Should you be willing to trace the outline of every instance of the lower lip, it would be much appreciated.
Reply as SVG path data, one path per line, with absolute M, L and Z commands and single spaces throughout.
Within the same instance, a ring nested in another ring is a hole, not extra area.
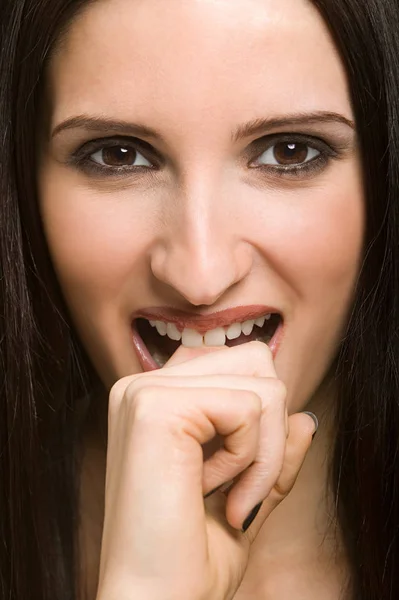
M 153 359 L 144 342 L 138 332 L 134 322 L 132 323 L 133 343 L 135 349 L 141 366 L 144 371 L 147 372 L 160 369 Z M 284 323 L 282 322 L 278 327 L 273 337 L 268 344 L 269 347 L 272 353 L 273 359 L 275 359 L 282 342 L 284 331 Z

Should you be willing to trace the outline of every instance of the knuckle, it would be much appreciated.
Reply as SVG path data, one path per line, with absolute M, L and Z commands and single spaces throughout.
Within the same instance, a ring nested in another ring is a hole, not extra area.
M 131 376 L 126 376 L 116 381 L 111 388 L 109 395 L 109 412 L 114 415 L 118 410 L 121 403 L 124 397 L 127 388 L 131 379 Z
M 132 375 L 124 377 L 118 380 L 112 387 L 109 394 L 109 410 L 114 413 L 118 410 L 123 401 L 127 401 L 128 403 L 137 401 L 137 395 L 147 388 L 153 388 L 156 384 L 153 377 L 151 378 L 142 373 L 137 375 Z
M 240 461 L 241 465 L 239 466 L 243 466 L 246 468 L 252 464 L 253 464 L 256 457 L 257 452 L 257 448 L 254 444 L 249 444 L 244 447 L 243 448 L 240 454 Z
M 283 480 L 279 477 L 276 482 L 273 488 L 272 493 L 274 493 L 276 503 L 277 502 L 281 502 L 291 491 L 294 485 L 296 480 L 296 476 L 292 475 L 291 477 L 287 477 Z
M 226 466 L 229 471 L 238 472 L 242 472 L 246 469 L 250 468 L 250 466 L 254 459 L 254 453 L 243 449 L 241 452 L 229 455 L 228 459 L 226 459 Z M 226 469 L 222 469 L 222 475 L 224 475 Z
M 262 415 L 262 410 L 263 410 L 261 397 L 257 393 L 253 391 L 247 391 L 244 393 L 243 404 L 245 407 L 245 414 L 246 420 L 255 421 L 260 419 Z
M 134 400 L 130 405 L 131 412 L 131 416 L 135 423 L 147 426 L 149 423 L 152 429 L 163 430 L 167 429 L 173 435 L 178 436 L 186 433 L 186 429 L 191 425 L 195 428 L 196 421 L 192 416 L 193 411 L 191 407 L 175 398 L 168 398 L 168 402 L 163 402 L 161 397 L 164 392 L 159 386 L 153 385 L 147 385 L 136 390 Z
M 280 379 L 274 378 L 269 378 L 268 383 L 270 393 L 270 397 L 274 402 L 278 401 L 285 402 L 286 397 L 287 393 L 287 389 L 284 383 Z
M 140 374 L 130 378 L 130 381 L 126 389 L 126 395 L 130 398 L 135 398 L 136 396 L 142 389 L 155 387 L 156 384 L 154 380 L 154 377 L 150 377 L 145 374 Z
M 240 448 L 229 449 L 229 452 L 220 458 L 220 474 L 221 476 L 225 475 L 226 468 L 230 471 L 232 470 L 237 473 L 242 472 L 246 469 L 250 468 L 256 456 L 256 452 L 255 448 L 245 445 L 240 445 Z
M 143 386 L 135 390 L 134 396 L 131 394 L 134 400 L 131 404 L 135 421 L 146 421 L 150 419 L 153 420 L 160 416 L 160 411 L 154 406 L 160 403 L 156 401 L 159 394 L 159 387 L 148 385 L 147 386 Z

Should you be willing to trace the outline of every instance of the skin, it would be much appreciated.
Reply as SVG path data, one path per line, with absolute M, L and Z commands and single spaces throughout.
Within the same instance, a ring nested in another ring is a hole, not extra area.
M 300 0 L 168 0 L 105 0 L 93 4 L 74 22 L 50 62 L 41 128 L 38 185 L 41 211 L 50 251 L 74 324 L 107 390 L 122 377 L 142 372 L 131 341 L 130 316 L 136 310 L 156 306 L 167 306 L 201 315 L 236 306 L 262 303 L 276 307 L 284 314 L 285 336 L 274 362 L 277 377 L 286 385 L 288 414 L 311 409 L 322 420 L 319 432 L 291 494 L 268 518 L 252 546 L 248 570 L 236 599 L 271 598 L 336 598 L 345 576 L 345 559 L 329 540 L 329 506 L 325 496 L 328 449 L 333 435 L 326 410 L 334 404 L 334 391 L 326 379 L 345 326 L 361 261 L 364 226 L 363 188 L 355 128 L 337 121 L 283 123 L 234 141 L 232 134 L 241 124 L 258 119 L 289 119 L 293 114 L 336 113 L 349 122 L 354 120 L 345 71 L 322 19 L 310 3 Z M 89 436 L 83 478 L 83 532 L 89 597 L 94 597 L 102 525 L 105 449 L 100 434 L 102 415 Z M 106 177 L 71 164 L 70 155 L 89 140 L 116 137 L 115 145 L 130 145 L 138 138 L 147 144 L 137 157 L 149 168 Z M 285 134 L 325 153 L 329 146 L 338 154 L 310 173 L 277 175 L 270 167 L 262 171 L 258 166 L 270 160 L 270 148 Z M 158 137 L 140 134 L 134 138 L 126 127 L 101 132 L 77 126 L 53 132 L 64 122 L 81 114 L 144 125 L 158 131 Z

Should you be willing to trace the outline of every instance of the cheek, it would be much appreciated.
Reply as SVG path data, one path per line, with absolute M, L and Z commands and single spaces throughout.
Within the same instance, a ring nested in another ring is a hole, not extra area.
M 130 330 L 126 325 L 132 308 L 131 301 L 132 295 L 139 298 L 141 286 L 148 274 L 145 268 L 146 250 L 150 243 L 151 229 L 140 215 L 143 211 L 137 211 L 128 197 L 122 198 L 120 194 L 117 203 L 112 193 L 105 194 L 88 190 L 72 182 L 64 175 L 55 176 L 49 169 L 39 181 L 39 191 L 42 218 L 52 259 L 66 302 L 79 335 L 104 383 L 109 387 L 123 374 L 140 371 L 140 367 L 126 349 L 131 347 Z
M 140 211 L 132 210 L 132 204 L 128 198 L 119 198 L 117 203 L 112 193 L 100 194 L 81 187 L 70 185 L 61 178 L 47 176 L 41 183 L 40 193 L 42 214 L 48 242 L 57 274 L 66 296 L 70 303 L 78 305 L 81 300 L 89 301 L 92 307 L 106 305 L 109 299 L 118 296 L 140 269 L 149 239 L 148 226 L 140 221 Z
M 332 359 L 350 302 L 360 262 L 364 227 L 363 194 L 358 174 L 342 169 L 320 184 L 269 196 L 263 193 L 245 191 L 245 202 L 238 202 L 236 208 L 239 215 L 238 235 L 245 238 L 262 256 L 263 267 L 253 289 L 275 291 L 287 307 L 287 335 L 276 361 L 277 373 L 295 396 L 295 406 L 300 407 L 321 379 Z M 141 291 L 150 289 L 149 257 L 155 240 L 163 233 L 162 219 L 157 218 L 156 201 L 144 193 L 133 201 L 131 190 L 115 193 L 88 189 L 55 168 L 46 168 L 39 180 L 39 193 L 45 230 L 55 268 L 69 308 L 84 340 L 94 356 L 103 348 L 104 355 L 97 360 L 100 370 L 124 353 L 122 323 L 126 323 L 133 296 L 139 304 Z M 250 199 L 255 209 L 256 219 L 247 209 Z M 120 372 L 129 372 L 130 365 L 118 366 Z M 227 224 L 230 229 L 236 227 L 236 219 Z
M 281 275 L 286 284 L 297 294 L 298 298 L 319 296 L 325 299 L 327 288 L 339 297 L 343 286 L 351 285 L 353 278 L 359 267 L 364 231 L 363 192 L 355 182 L 348 182 L 341 190 L 333 185 L 325 186 L 319 190 L 303 191 L 293 199 L 294 206 L 285 203 L 274 220 L 275 226 L 268 236 L 268 244 L 273 250 L 273 260 L 276 269 Z
M 285 223 L 283 217 L 278 220 L 279 226 L 269 241 L 274 249 L 275 270 L 279 273 L 291 299 L 285 337 L 281 355 L 277 357 L 276 370 L 286 384 L 289 391 L 288 403 L 292 411 L 303 409 L 311 395 L 321 382 L 336 354 L 348 316 L 361 263 L 365 223 L 363 190 L 359 178 L 349 177 L 341 179 L 341 188 L 334 184 L 326 185 L 317 192 L 313 190 L 303 197 L 300 206 L 291 211 L 287 210 Z

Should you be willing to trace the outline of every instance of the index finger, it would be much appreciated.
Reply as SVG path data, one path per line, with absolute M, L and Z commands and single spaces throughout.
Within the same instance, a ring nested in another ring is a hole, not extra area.
M 262 377 L 277 377 L 275 369 L 271 350 L 264 342 L 252 341 L 247 343 L 231 347 L 223 346 L 219 347 L 197 348 L 193 349 L 180 346 L 160 371 L 163 375 L 196 375 L 229 374 Z

